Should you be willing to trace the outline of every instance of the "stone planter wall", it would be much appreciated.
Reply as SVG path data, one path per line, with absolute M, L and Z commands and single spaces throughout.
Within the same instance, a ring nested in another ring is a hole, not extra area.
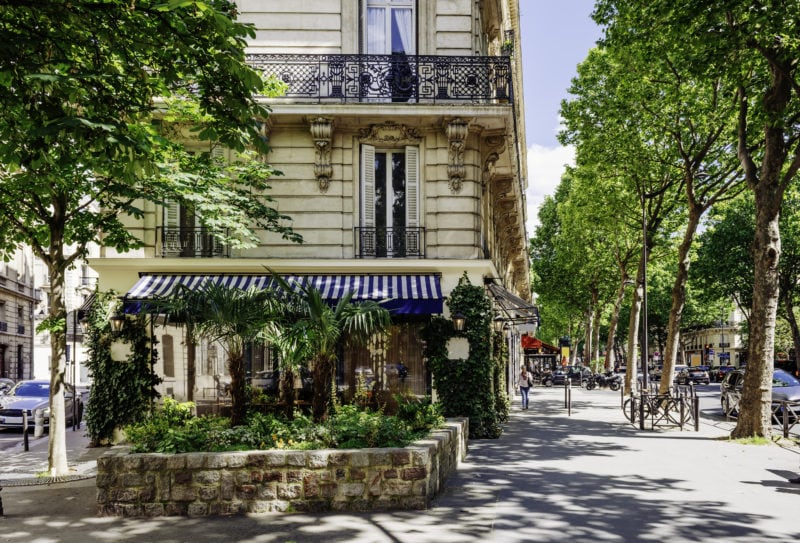
M 115 447 L 97 460 L 98 514 L 130 517 L 226 515 L 252 513 L 315 511 L 361 511 L 381 509 L 424 509 L 441 489 L 446 479 L 467 455 L 468 419 L 449 420 L 443 429 L 434 431 L 430 437 L 403 448 L 298 451 L 277 450 L 218 453 L 154 454 L 130 454 L 128 447 Z

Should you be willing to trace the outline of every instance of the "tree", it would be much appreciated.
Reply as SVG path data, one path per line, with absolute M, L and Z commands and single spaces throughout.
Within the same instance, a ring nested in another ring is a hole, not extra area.
M 317 423 L 327 418 L 334 398 L 333 389 L 335 385 L 334 373 L 337 354 L 341 340 L 360 344 L 366 341 L 371 335 L 386 332 L 391 322 L 390 313 L 378 303 L 370 300 L 357 303 L 351 303 L 353 292 L 348 292 L 337 301 L 336 305 L 332 307 L 323 299 L 320 291 L 311 285 L 291 284 L 278 275 L 272 274 L 277 287 L 284 292 L 284 304 L 285 320 L 294 323 L 292 326 L 295 331 L 301 330 L 303 334 L 291 334 L 295 339 L 302 343 L 302 351 L 308 354 L 312 367 L 313 385 L 312 416 Z
M 194 289 L 182 285 L 166 300 L 158 301 L 154 304 L 160 313 L 165 313 L 172 322 L 185 325 L 192 334 L 212 342 L 220 342 L 226 352 L 228 372 L 231 378 L 231 424 L 235 426 L 243 423 L 247 415 L 248 400 L 246 391 L 245 350 L 249 344 L 266 342 L 266 327 L 283 314 L 283 305 L 275 291 L 252 286 L 246 290 L 212 282 L 205 282 Z
M 164 111 L 164 99 L 182 97 L 186 112 L 200 114 L 182 127 L 210 146 L 218 144 L 240 152 L 249 147 L 263 153 L 267 148 L 260 129 L 268 110 L 256 102 L 256 94 L 270 94 L 259 74 L 244 64 L 245 37 L 254 35 L 252 29 L 234 21 L 235 4 L 224 0 L 174 2 L 109 0 L 103 3 L 55 0 L 43 2 L 10 2 L 0 12 L 0 253 L 7 256 L 18 244 L 28 244 L 47 267 L 51 288 L 47 318 L 41 326 L 51 331 L 51 418 L 49 468 L 54 476 L 67 473 L 64 415 L 66 316 L 64 297 L 64 271 L 86 255 L 86 244 L 95 243 L 125 251 L 141 244 L 123 222 L 125 216 L 142 217 L 144 201 L 162 205 L 169 200 L 194 206 L 202 223 L 231 245 L 248 246 L 255 238 L 251 228 L 274 230 L 295 241 L 300 239 L 282 223 L 287 219 L 270 207 L 268 197 L 253 197 L 266 191 L 270 169 L 257 161 L 241 165 L 238 179 L 232 178 L 205 155 L 191 159 L 179 143 L 180 131 L 165 130 L 165 123 L 154 123 L 154 114 Z
M 690 68 L 694 80 L 721 81 L 721 91 L 735 99 L 737 109 L 735 138 L 731 139 L 731 149 L 739 158 L 747 185 L 754 195 L 756 228 L 753 245 L 754 277 L 747 372 L 745 376 L 740 413 L 732 437 L 771 436 L 771 389 L 775 324 L 779 290 L 778 266 L 781 252 L 779 217 L 784 193 L 800 168 L 800 125 L 796 122 L 800 111 L 800 42 L 797 38 L 796 13 L 800 12 L 800 0 L 781 0 L 768 4 L 740 1 L 720 3 L 684 0 L 660 4 L 639 0 L 598 0 L 594 19 L 606 28 L 606 41 L 617 47 L 630 47 L 643 51 L 643 57 L 655 60 L 669 54 L 676 64 Z

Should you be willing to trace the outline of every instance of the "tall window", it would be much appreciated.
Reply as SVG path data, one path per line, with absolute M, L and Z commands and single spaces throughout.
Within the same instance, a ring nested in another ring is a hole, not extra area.
M 366 0 L 366 53 L 383 55 L 394 54 L 416 55 L 414 7 L 415 0 Z
M 418 175 L 419 149 L 411 146 L 400 149 L 379 150 L 369 145 L 362 145 L 362 233 L 374 237 L 366 238 L 368 245 L 371 240 L 374 245 L 368 248 L 367 256 L 388 257 L 402 257 L 410 253 L 415 255 L 419 253 L 418 240 L 419 221 L 418 198 L 419 184 Z M 362 234 L 362 249 L 364 249 L 364 238 Z

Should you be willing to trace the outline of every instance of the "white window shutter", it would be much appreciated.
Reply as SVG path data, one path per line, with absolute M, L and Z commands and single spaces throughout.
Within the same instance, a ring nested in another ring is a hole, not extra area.
M 177 228 L 180 224 L 179 225 L 180 217 L 180 205 L 176 202 L 168 202 L 164 212 L 164 226 L 166 227 Z
M 416 228 L 420 226 L 419 213 L 419 148 L 414 146 L 407 146 L 405 149 L 406 168 L 406 226 L 409 228 Z
M 361 210 L 362 214 L 361 223 L 362 227 L 371 228 L 375 228 L 375 148 L 370 145 L 363 144 L 361 147 L 361 163 L 362 193 Z

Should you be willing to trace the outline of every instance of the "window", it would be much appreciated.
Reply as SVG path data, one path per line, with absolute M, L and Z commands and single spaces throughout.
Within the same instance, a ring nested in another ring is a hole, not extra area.
M 174 357 L 174 345 L 173 336 L 169 335 L 163 335 L 161 340 L 162 342 L 163 364 L 163 371 L 164 377 L 172 378 L 175 376 Z
M 366 53 L 380 55 L 396 54 L 409 55 L 416 55 L 415 33 L 414 0 L 366 0 Z
M 416 256 L 420 254 L 418 197 L 419 187 L 419 151 L 417 147 L 409 146 L 402 149 L 377 149 L 370 145 L 362 145 L 362 207 L 361 212 L 362 256 L 391 257 Z

